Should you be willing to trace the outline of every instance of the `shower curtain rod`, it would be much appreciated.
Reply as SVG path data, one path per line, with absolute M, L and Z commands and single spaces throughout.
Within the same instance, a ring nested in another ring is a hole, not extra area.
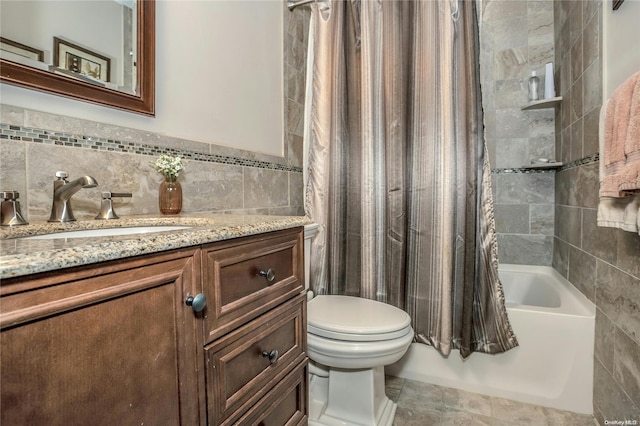
M 287 5 L 288 9 L 291 11 L 297 7 L 300 6 L 311 3 L 315 2 L 317 0 L 300 0 L 302 1 L 294 2 L 289 2 Z

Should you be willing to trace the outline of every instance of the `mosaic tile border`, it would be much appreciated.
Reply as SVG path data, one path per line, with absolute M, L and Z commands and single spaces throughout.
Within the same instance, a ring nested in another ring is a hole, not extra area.
M 60 132 L 55 132 L 32 128 L 4 124 L 0 124 L 0 140 L 13 140 L 89 149 L 101 151 L 119 152 L 153 156 L 157 156 L 162 154 L 177 155 L 191 160 L 277 170 L 303 173 L 303 168 L 256 160 L 243 159 L 235 157 L 211 154 L 182 149 L 177 149 L 133 142 L 123 142 L 118 140 Z M 566 170 L 599 161 L 599 152 L 592 155 L 566 164 L 557 169 L 500 168 L 491 169 L 492 174 L 522 174 L 545 173 Z
M 491 169 L 491 174 L 532 174 L 545 173 L 554 172 L 556 169 L 539 169 L 517 168 L 497 168 L 495 169 Z
M 570 169 L 577 167 L 594 163 L 599 161 L 599 153 L 595 153 L 595 154 L 583 158 L 566 164 L 562 166 L 558 171 L 562 171 Z
M 154 156 L 165 154 L 176 156 L 177 155 L 190 160 L 277 170 L 303 173 L 303 168 L 263 161 L 244 159 L 228 156 L 198 152 L 184 149 L 177 149 L 133 142 L 125 142 L 111 139 L 60 132 L 56 132 L 39 129 L 4 124 L 0 124 L 0 140 L 12 140 L 89 149 L 100 151 L 118 152 Z
M 491 169 L 491 174 L 514 174 L 519 173 L 524 174 L 557 172 L 568 170 L 577 167 L 594 163 L 599 161 L 599 153 L 594 154 L 583 158 L 563 165 L 555 169 L 552 168 L 548 169 L 540 169 L 518 168 L 499 168 Z

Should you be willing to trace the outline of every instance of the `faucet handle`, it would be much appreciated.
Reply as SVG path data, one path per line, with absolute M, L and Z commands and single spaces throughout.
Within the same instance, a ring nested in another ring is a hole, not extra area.
M 0 191 L 0 196 L 2 199 L 2 201 L 13 201 L 18 199 L 19 197 L 19 192 L 17 191 L 2 191 L 1 193 Z
M 132 197 L 132 193 L 125 193 L 107 192 L 103 192 L 101 193 L 102 199 L 110 199 L 114 197 L 121 197 L 130 198 Z
M 0 205 L 0 225 L 5 226 L 24 225 L 29 224 L 22 215 L 20 208 L 20 204 L 18 200 L 19 196 L 19 191 L 2 191 L 0 194 L 2 201 Z
M 55 176 L 58 178 L 65 179 L 70 175 L 67 172 L 63 171 L 56 171 Z
M 132 197 L 132 193 L 101 192 L 102 199 L 101 204 L 101 209 L 100 213 L 96 216 L 95 220 L 104 220 L 119 219 L 113 208 L 112 197 L 123 197 L 128 198 Z

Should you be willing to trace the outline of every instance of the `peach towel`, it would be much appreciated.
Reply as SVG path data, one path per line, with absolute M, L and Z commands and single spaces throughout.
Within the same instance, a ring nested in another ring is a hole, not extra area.
M 601 180 L 600 197 L 623 197 L 640 191 L 640 72 L 637 72 L 624 82 L 613 94 L 606 107 L 605 128 L 604 134 L 605 138 L 603 156 L 600 161 L 604 163 L 604 175 Z

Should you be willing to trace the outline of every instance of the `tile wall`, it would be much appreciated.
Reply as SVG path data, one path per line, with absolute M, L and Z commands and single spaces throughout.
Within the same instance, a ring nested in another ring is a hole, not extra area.
M 289 215 L 303 215 L 302 135 L 306 56 L 309 10 L 301 7 L 290 13 L 283 5 L 286 73 L 285 78 L 285 156 L 277 157 L 199 142 L 175 138 L 132 129 L 4 105 L 0 105 L 0 190 L 19 190 L 24 215 L 32 222 L 48 220 L 51 203 L 51 190 L 55 172 L 59 170 L 67 171 L 71 179 L 83 175 L 92 175 L 100 184 L 98 188 L 80 190 L 74 197 L 74 214 L 80 220 L 93 219 L 99 210 L 101 191 L 132 192 L 132 199 L 113 199 L 118 215 L 157 214 L 157 189 L 162 177 L 148 165 L 161 153 L 185 156 L 190 161 L 179 180 L 183 187 L 183 213 L 205 211 Z
M 596 325 L 594 387 L 594 414 L 601 425 L 627 420 L 640 422 L 640 235 L 611 228 L 599 228 L 596 224 L 598 197 L 598 118 L 602 100 L 602 0 L 554 1 L 555 49 L 559 90 L 564 99 L 556 115 L 556 155 L 573 166 L 556 173 L 556 200 L 553 266 L 596 304 Z
M 286 122 L 285 131 L 288 142 L 288 156 L 292 164 L 302 167 L 303 163 L 303 143 L 304 105 L 306 76 L 307 44 L 309 33 L 309 25 L 311 13 L 309 7 L 303 6 L 290 11 L 285 6 L 284 10 L 285 36 L 285 92 L 286 102 L 285 106 L 286 110 L 285 117 Z
M 594 384 L 594 411 L 599 422 L 630 419 L 640 421 L 640 275 L 640 236 L 631 233 L 596 226 L 598 175 L 598 115 L 602 100 L 602 0 L 542 1 L 510 1 L 491 0 L 483 2 L 481 33 L 481 72 L 487 143 L 493 168 L 494 197 L 501 263 L 512 263 L 552 265 L 597 305 Z M 544 62 L 555 61 L 557 94 L 565 98 L 557 110 L 521 111 L 520 107 L 527 102 L 527 80 L 531 70 L 536 70 L 542 81 Z M 527 174 L 517 167 L 536 157 L 556 158 L 566 164 L 559 171 Z
M 545 63 L 554 61 L 553 18 L 552 0 L 526 1 L 483 0 L 482 4 L 480 36 L 481 50 L 481 78 L 486 137 L 493 173 L 494 197 L 500 261 L 504 263 L 551 265 L 552 257 L 554 214 L 554 171 L 533 172 L 520 169 L 533 159 L 542 158 L 555 159 L 554 127 L 554 110 L 521 111 L 521 107 L 528 103 L 528 79 L 532 71 L 536 71 L 542 83 Z

